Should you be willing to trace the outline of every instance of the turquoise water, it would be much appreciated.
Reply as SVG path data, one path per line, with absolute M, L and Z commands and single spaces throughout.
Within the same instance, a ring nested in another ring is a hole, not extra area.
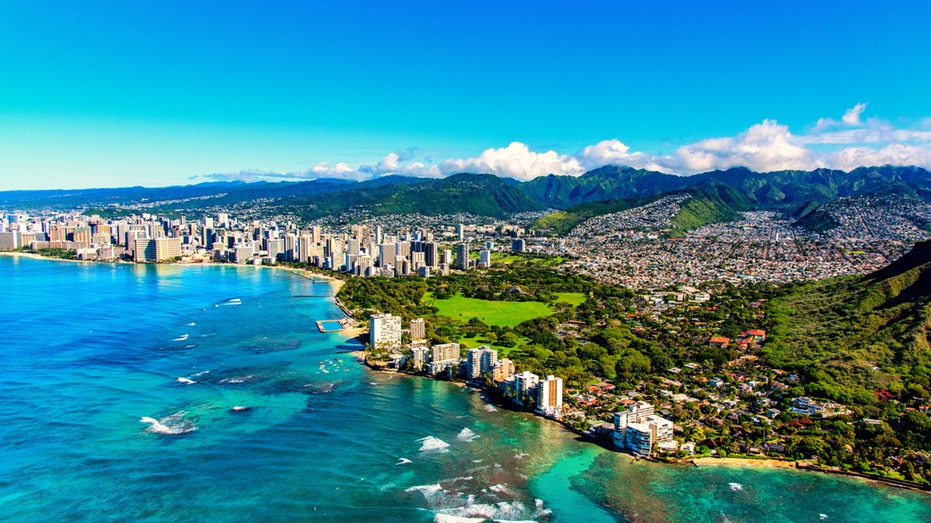
M 5 334 L 0 359 L 0 519 L 19 521 L 245 521 L 455 521 L 465 518 L 519 521 L 818 521 L 823 513 L 832 521 L 931 521 L 930 499 L 921 494 L 817 474 L 755 469 L 674 467 L 630 462 L 630 457 L 578 441 L 556 424 L 484 404 L 479 394 L 448 383 L 367 371 L 347 352 L 360 346 L 333 333 L 319 333 L 314 322 L 341 316 L 330 297 L 333 287 L 286 272 L 252 267 L 139 266 L 71 263 L 4 256 L 0 258 L 0 327 Z

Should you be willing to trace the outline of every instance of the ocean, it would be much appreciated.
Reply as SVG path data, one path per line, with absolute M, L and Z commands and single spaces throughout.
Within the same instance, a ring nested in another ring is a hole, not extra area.
M 486 404 L 479 393 L 446 382 L 368 371 L 349 352 L 361 347 L 337 333 L 319 333 L 314 322 L 342 317 L 332 300 L 333 286 L 286 271 L 255 267 L 119 265 L 65 262 L 0 255 L 0 326 L 5 338 L 0 347 L 0 519 L 7 521 L 436 521 L 695 522 L 850 521 L 931 521 L 931 496 L 849 478 L 789 470 L 724 467 L 699 468 L 631 462 L 631 457 L 584 442 L 553 422 Z

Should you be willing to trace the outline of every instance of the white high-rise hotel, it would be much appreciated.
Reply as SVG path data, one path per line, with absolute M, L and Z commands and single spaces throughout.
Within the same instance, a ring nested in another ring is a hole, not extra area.
M 373 348 L 378 349 L 397 350 L 401 348 L 401 318 L 387 313 L 385 314 L 375 314 L 370 317 L 370 344 Z

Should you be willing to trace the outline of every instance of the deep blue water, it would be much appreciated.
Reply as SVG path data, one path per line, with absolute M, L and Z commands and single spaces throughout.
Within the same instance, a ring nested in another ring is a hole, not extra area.
M 0 328 L 6 337 L 0 351 L 0 519 L 18 521 L 245 521 L 427 521 L 463 518 L 553 521 L 818 521 L 823 513 L 832 521 L 929 521 L 931 509 L 927 496 L 858 481 L 800 472 L 728 468 L 686 468 L 630 463 L 630 457 L 578 441 L 559 426 L 522 413 L 493 409 L 476 393 L 448 383 L 370 372 L 344 351 L 360 347 L 336 334 L 318 333 L 313 321 L 340 318 L 329 285 L 283 271 L 251 267 L 81 264 L 0 255 Z M 142 417 L 159 421 L 171 434 L 156 433 Z

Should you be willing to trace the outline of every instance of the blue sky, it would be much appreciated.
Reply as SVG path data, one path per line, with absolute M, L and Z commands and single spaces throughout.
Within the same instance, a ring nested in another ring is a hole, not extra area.
M 848 169 L 860 164 L 892 163 L 931 166 L 931 39 L 927 35 L 931 3 L 903 1 L 892 10 L 871 2 L 713 2 L 602 2 L 571 5 L 567 2 L 201 2 L 52 2 L 10 0 L 0 3 L 0 190 L 140 185 L 157 186 L 227 179 L 297 179 L 330 176 L 361 178 L 393 173 L 438 177 L 462 170 L 492 172 L 525 180 L 544 173 L 577 174 L 603 163 L 619 163 L 683 174 L 742 164 L 758 170 L 827 167 Z

